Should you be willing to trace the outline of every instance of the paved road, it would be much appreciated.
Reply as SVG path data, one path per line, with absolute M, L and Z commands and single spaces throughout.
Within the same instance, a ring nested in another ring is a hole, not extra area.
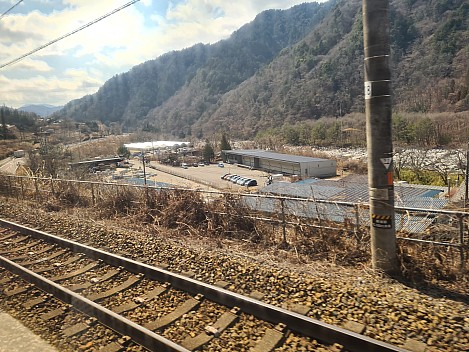
M 24 158 L 19 158 L 9 157 L 11 158 L 3 159 L 0 163 L 0 173 L 14 175 L 16 174 L 16 170 L 18 166 L 19 165 L 23 165 L 25 162 Z

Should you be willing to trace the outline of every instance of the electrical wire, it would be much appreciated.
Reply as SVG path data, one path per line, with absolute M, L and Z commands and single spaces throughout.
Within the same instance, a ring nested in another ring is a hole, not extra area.
M 21 0 L 19 1 L 14 5 L 11 7 L 1 15 L 0 16 L 0 20 L 7 14 L 12 10 L 18 5 L 25 0 Z
M 114 14 L 120 11 L 125 8 L 130 6 L 141 0 L 133 0 L 110 12 L 84 25 L 73 31 L 68 33 L 41 46 L 35 49 L 30 51 L 23 55 L 17 58 L 6 63 L 0 65 L 0 69 L 16 63 L 38 51 L 47 47 L 55 43 L 76 33 Z

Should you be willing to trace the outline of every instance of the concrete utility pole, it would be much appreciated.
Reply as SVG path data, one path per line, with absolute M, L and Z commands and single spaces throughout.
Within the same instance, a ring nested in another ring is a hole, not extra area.
M 145 162 L 146 164 L 145 155 L 145 149 L 142 149 L 142 159 L 143 169 L 144 183 L 145 187 L 147 184 L 146 173 L 146 169 Z
M 393 171 L 392 123 L 391 92 L 389 20 L 388 16 L 389 0 L 363 0 L 363 18 L 365 69 L 365 101 L 367 128 L 368 175 L 370 204 L 372 265 L 374 269 L 378 269 L 390 274 L 397 272 L 394 200 Z
M 466 151 L 466 159 L 465 178 L 465 184 L 464 203 L 464 209 L 466 209 L 469 195 L 469 152 L 469 143 L 468 143 Z

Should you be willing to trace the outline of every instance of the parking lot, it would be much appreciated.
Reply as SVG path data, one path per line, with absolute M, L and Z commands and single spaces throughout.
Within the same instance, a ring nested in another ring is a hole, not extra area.
M 158 178 L 158 174 L 165 173 L 171 175 L 167 181 L 161 181 L 171 183 L 177 185 L 182 185 L 187 186 L 187 181 L 198 181 L 205 186 L 210 185 L 214 188 L 219 189 L 232 189 L 230 190 L 246 189 L 246 187 L 238 185 L 226 180 L 222 180 L 221 177 L 226 174 L 235 174 L 244 177 L 254 179 L 260 187 L 264 186 L 267 179 L 268 174 L 265 172 L 250 169 L 231 164 L 224 164 L 224 167 L 220 167 L 216 164 L 212 164 L 203 166 L 190 166 L 186 168 L 178 167 L 172 167 L 154 162 L 150 163 L 150 167 L 154 167 L 157 171 L 156 181 L 160 181 Z

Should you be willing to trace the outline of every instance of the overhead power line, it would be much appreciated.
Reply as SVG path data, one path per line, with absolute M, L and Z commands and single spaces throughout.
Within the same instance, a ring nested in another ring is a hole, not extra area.
M 17 58 L 6 63 L 0 65 L 0 69 L 8 66 L 18 62 L 27 57 L 55 43 L 76 33 L 114 14 L 120 11 L 125 8 L 130 6 L 141 0 L 133 0 L 114 10 L 88 23 L 71 32 L 68 33 L 37 48 L 28 52 L 25 54 Z
M 25 0 L 20 0 L 1 15 L 0 16 L 0 20 L 7 14 L 12 10 L 18 5 Z

